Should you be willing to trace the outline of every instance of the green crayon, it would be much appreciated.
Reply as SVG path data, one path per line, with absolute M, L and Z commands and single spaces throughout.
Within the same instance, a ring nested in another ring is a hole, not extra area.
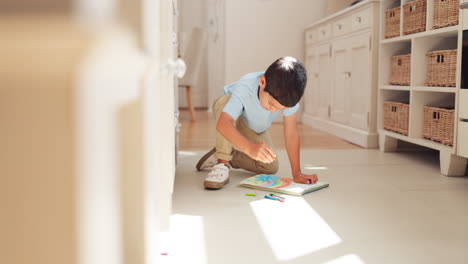
M 244 195 L 249 196 L 256 196 L 256 194 L 252 193 L 247 193 Z
M 279 197 L 277 198 L 285 199 L 285 198 L 275 194 L 270 194 L 270 196 Z

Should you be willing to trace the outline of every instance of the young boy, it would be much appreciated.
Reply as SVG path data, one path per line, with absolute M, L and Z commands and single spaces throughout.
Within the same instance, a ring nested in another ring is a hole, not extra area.
M 299 101 L 303 95 L 307 80 L 306 71 L 301 63 L 291 57 L 281 57 L 271 64 L 265 73 L 260 72 L 247 74 L 238 81 L 224 87 L 224 95 L 215 101 L 213 107 L 217 125 L 216 147 L 203 156 L 196 166 L 197 170 L 213 168 L 204 182 L 205 189 L 222 189 L 229 181 L 229 168 L 239 168 L 259 174 L 275 174 L 278 170 L 279 163 L 273 150 L 268 129 L 281 111 L 284 117 L 284 136 L 294 182 L 309 184 L 316 183 L 318 179 L 316 175 L 302 174 L 300 167 L 300 141 L 297 126 L 297 111 L 299 107 Z

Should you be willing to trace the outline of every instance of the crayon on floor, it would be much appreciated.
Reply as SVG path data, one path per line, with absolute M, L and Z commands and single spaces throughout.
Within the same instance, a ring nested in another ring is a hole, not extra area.
M 270 196 L 271 196 L 283 199 L 284 201 L 285 198 L 275 194 L 270 194 Z
M 265 194 L 264 198 L 274 200 L 278 200 L 279 198 L 266 195 Z
M 247 193 L 244 195 L 249 196 L 256 196 L 256 194 L 252 193 Z

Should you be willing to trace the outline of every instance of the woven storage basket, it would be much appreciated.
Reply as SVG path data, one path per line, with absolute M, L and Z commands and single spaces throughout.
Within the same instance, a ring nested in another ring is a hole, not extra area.
M 402 103 L 398 102 L 384 102 L 384 129 L 406 135 L 408 135 L 409 119 L 409 104 Z
M 405 35 L 425 31 L 426 29 L 426 13 L 427 5 L 426 0 L 416 0 L 407 3 L 403 5 L 404 10 L 403 27 L 403 32 Z
M 456 74 L 457 54 L 457 50 L 455 49 L 453 50 L 443 50 L 430 52 L 426 54 L 427 62 L 427 79 L 426 84 L 429 86 L 439 86 L 456 87 Z
M 411 71 L 411 54 L 405 54 L 407 55 L 403 55 L 393 56 L 391 58 L 391 72 L 390 79 L 389 83 L 395 85 L 410 85 Z
M 385 39 L 389 38 L 396 37 L 400 36 L 400 25 L 401 7 L 397 7 L 392 9 L 386 10 L 386 14 L 385 35 Z
M 452 146 L 454 137 L 454 110 L 435 107 L 424 106 L 424 120 L 423 137 L 429 139 L 439 142 L 443 144 Z
M 434 0 L 434 10 L 433 25 L 433 29 L 441 28 L 449 26 L 458 25 L 459 21 L 459 9 L 460 0 Z

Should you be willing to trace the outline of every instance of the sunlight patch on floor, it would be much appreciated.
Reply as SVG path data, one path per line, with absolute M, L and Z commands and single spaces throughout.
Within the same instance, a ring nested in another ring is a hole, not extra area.
M 170 263 L 180 263 L 203 264 L 207 263 L 207 257 L 205 235 L 204 221 L 202 216 L 197 216 L 176 214 L 171 216 L 170 239 L 170 248 L 167 256 L 170 258 Z
M 317 166 L 308 165 L 304 166 L 305 169 L 312 170 L 326 170 L 329 168 L 322 166 Z
M 265 237 L 273 251 L 276 258 L 281 261 L 291 260 L 337 244 L 342 242 L 342 240 L 307 202 L 301 197 L 287 197 L 284 203 L 267 199 L 254 201 L 250 203 L 251 208 Z
M 365 262 L 358 256 L 354 254 L 349 254 L 344 256 L 343 256 L 325 263 L 322 264 L 365 264 Z
M 200 154 L 194 151 L 178 151 L 178 154 L 181 156 L 196 156 Z

